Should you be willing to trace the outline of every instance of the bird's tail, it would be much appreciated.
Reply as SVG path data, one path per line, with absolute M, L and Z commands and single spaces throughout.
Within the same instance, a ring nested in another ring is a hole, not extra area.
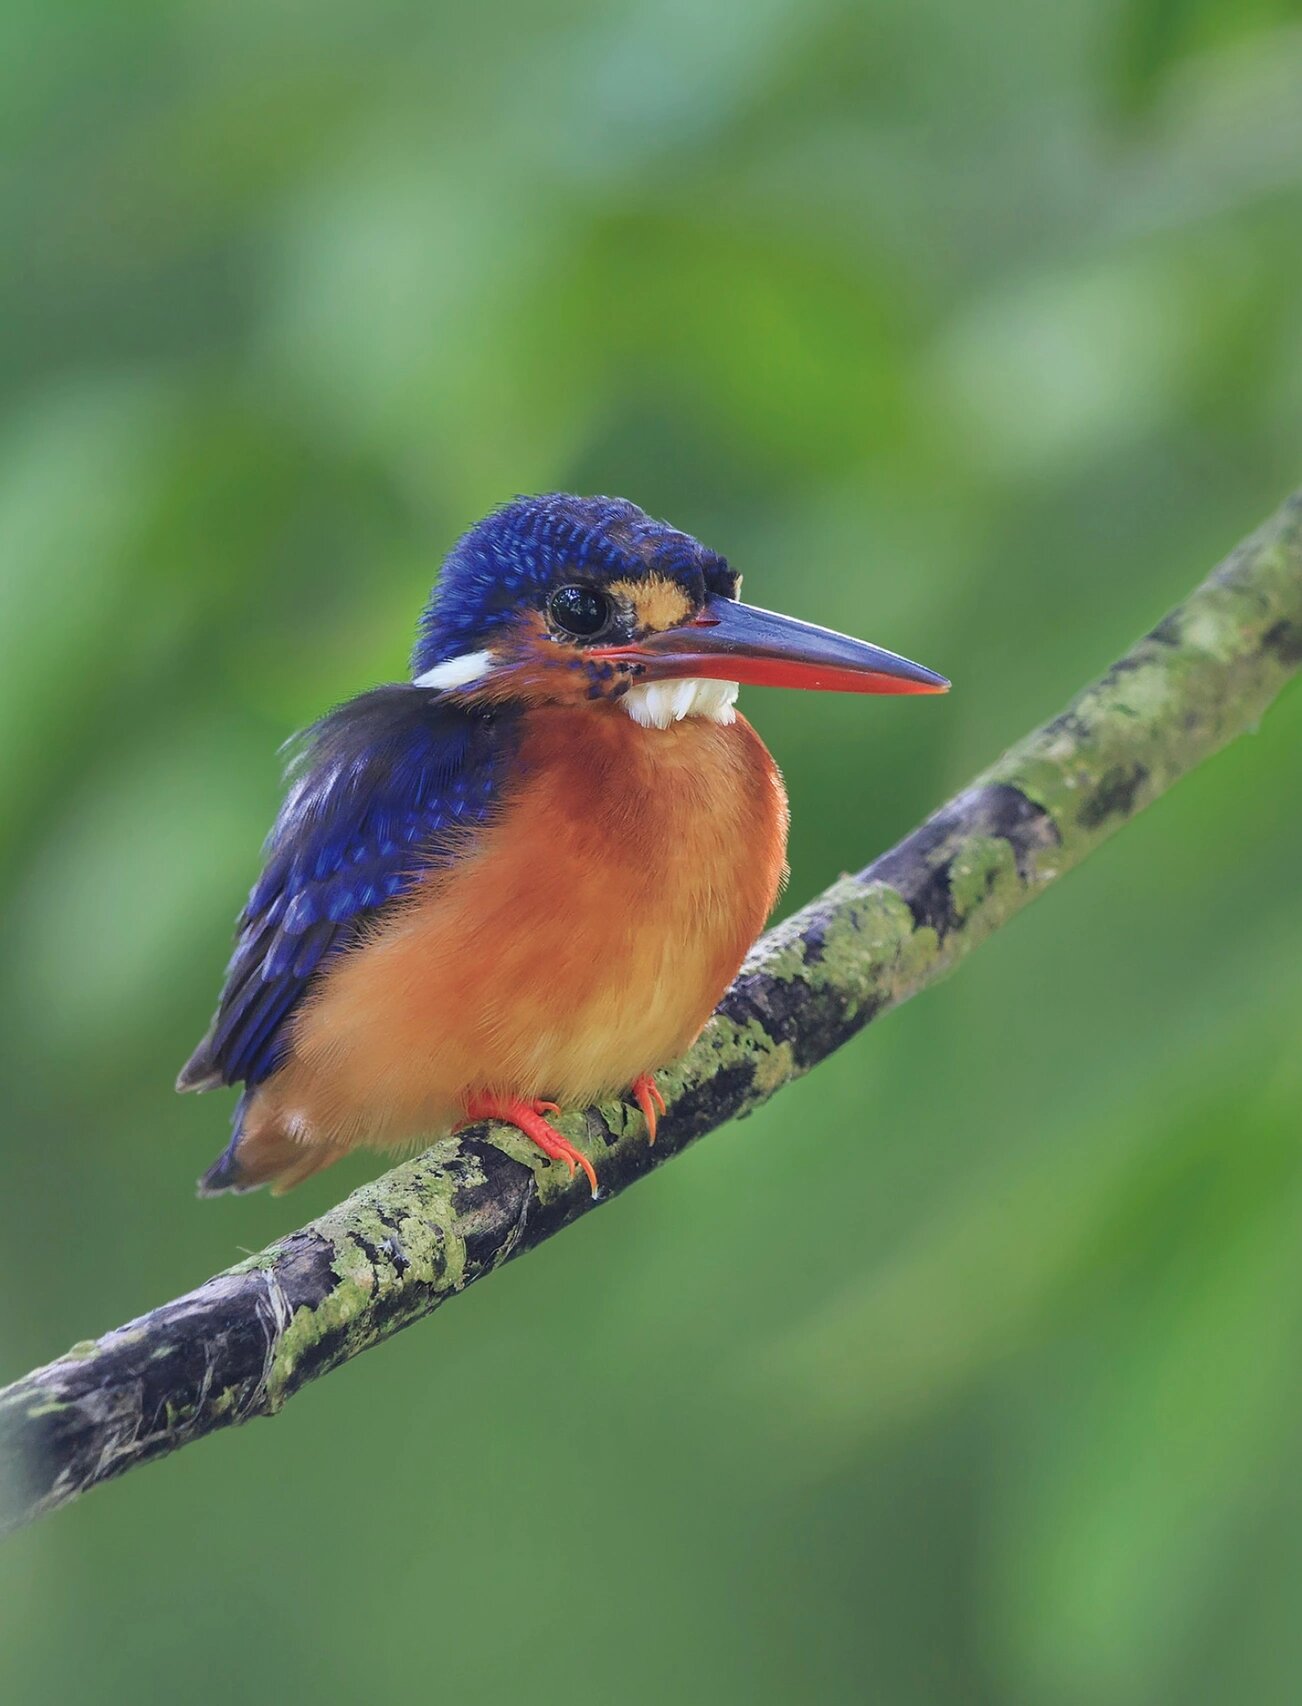
M 269 1184 L 272 1195 L 280 1195 L 344 1155 L 344 1149 L 323 1144 L 308 1144 L 292 1136 L 273 1122 L 251 1125 L 247 1119 L 251 1096 L 242 1097 L 235 1112 L 233 1137 L 225 1150 L 198 1181 L 197 1191 L 201 1199 L 229 1193 L 245 1193 Z

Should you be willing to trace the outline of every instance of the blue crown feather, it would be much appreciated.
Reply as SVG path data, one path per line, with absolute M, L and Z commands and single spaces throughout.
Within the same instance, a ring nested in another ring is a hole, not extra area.
M 490 640 L 494 630 L 514 620 L 526 600 L 532 603 L 570 574 L 632 580 L 652 573 L 681 580 L 695 595 L 707 591 L 735 597 L 736 579 L 725 560 L 690 536 L 650 517 L 635 504 L 619 498 L 551 494 L 517 499 L 494 512 L 462 536 L 447 557 L 439 581 L 422 617 L 411 670 L 417 676 Z

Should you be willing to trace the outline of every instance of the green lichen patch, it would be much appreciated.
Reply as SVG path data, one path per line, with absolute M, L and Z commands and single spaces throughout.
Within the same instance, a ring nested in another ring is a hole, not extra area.
M 962 845 L 954 855 L 950 868 L 950 891 L 955 915 L 960 924 L 967 921 L 979 909 L 987 909 L 1002 917 L 1021 903 L 1022 893 L 1014 852 L 1008 842 L 997 837 L 975 836 Z
M 349 1331 L 360 1324 L 363 1329 L 349 1355 L 374 1343 L 377 1335 L 366 1323 L 366 1306 L 372 1289 L 351 1280 L 341 1280 L 317 1307 L 299 1309 L 281 1332 L 266 1380 L 265 1409 L 273 1414 L 302 1382 L 297 1377 L 302 1362 L 310 1357 L 313 1361 L 327 1339 L 346 1342 Z

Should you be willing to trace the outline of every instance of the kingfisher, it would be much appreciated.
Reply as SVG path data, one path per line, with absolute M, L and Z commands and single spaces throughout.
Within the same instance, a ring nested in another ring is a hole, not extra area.
M 882 648 L 738 601 L 740 577 L 722 556 L 622 499 L 553 494 L 515 499 L 470 529 L 451 550 L 421 618 L 409 681 L 376 687 L 334 709 L 293 742 L 285 796 L 238 930 L 217 1012 L 176 1085 L 183 1092 L 242 1085 L 228 1147 L 198 1183 L 201 1196 L 268 1186 L 278 1195 L 360 1145 L 396 1151 L 490 1117 L 512 1125 L 598 1192 L 593 1164 L 547 1117 L 621 1093 L 640 1109 L 651 1143 L 664 1105 L 654 1074 L 693 1043 L 770 915 L 786 873 L 787 799 L 777 764 L 735 704 L 741 684 L 892 694 L 945 692 L 945 677 Z

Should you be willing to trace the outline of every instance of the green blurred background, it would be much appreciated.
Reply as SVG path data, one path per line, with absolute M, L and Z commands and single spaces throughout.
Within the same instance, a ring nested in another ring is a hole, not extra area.
M 4 0 L 0 10 L 0 616 L 4 891 L 0 1000 L 5 1146 L 0 1208 L 0 1376 L 7 1378 L 181 1290 L 327 1205 L 376 1163 L 337 1168 L 287 1200 L 194 1201 L 191 1181 L 225 1142 L 224 1098 L 176 1099 L 170 1081 L 209 1016 L 232 924 L 278 796 L 277 743 L 325 706 L 403 669 L 416 612 L 451 537 L 506 495 L 552 488 L 623 493 L 707 540 L 745 570 L 749 596 L 908 651 L 955 677 L 941 703 L 749 696 L 793 794 L 792 905 L 883 848 L 1123 649 L 1302 478 L 1302 23 L 1273 0 L 675 0 L 667 5 L 386 0 Z M 1296 1701 L 1302 1669 L 1302 1169 L 1298 1157 L 1302 999 L 1302 692 L 1192 779 L 930 995 L 891 1017 L 765 1110 L 264 1423 L 214 1440 L 103 1490 L 0 1551 L 0 1699 L 17 1702 L 338 1700 L 1076 1703 Z

